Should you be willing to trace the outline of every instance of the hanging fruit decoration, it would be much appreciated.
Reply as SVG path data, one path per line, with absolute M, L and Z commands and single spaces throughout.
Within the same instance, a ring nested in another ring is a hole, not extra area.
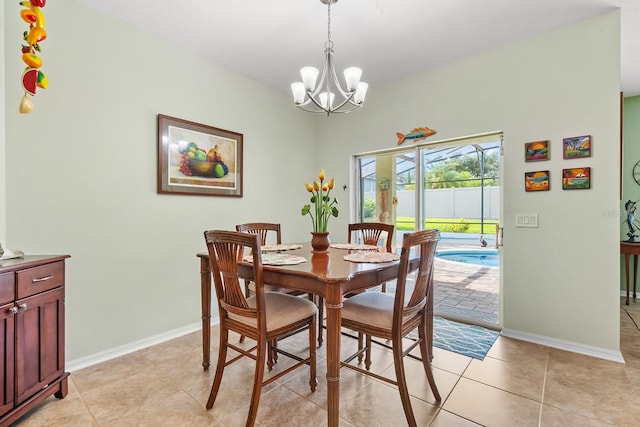
M 19 3 L 27 9 L 21 10 L 20 15 L 23 20 L 29 25 L 29 29 L 23 33 L 23 38 L 26 44 L 23 44 L 21 49 L 23 61 L 27 66 L 22 76 L 22 83 L 25 93 L 19 105 L 19 112 L 25 114 L 30 113 L 34 108 L 34 104 L 28 95 L 35 96 L 37 86 L 45 90 L 48 85 L 48 80 L 46 76 L 40 69 L 42 65 L 42 59 L 37 55 L 41 52 L 40 43 L 48 37 L 45 28 L 45 19 L 41 9 L 45 6 L 47 0 L 24 0 Z

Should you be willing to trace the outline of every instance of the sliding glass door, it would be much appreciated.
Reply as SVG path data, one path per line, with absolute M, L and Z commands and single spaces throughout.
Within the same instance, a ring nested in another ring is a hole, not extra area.
M 430 228 L 440 229 L 442 238 L 438 246 L 439 250 L 465 249 L 470 250 L 482 250 L 483 261 L 490 256 L 497 259 L 497 234 L 501 208 L 500 167 L 502 137 L 500 132 L 476 136 L 421 144 L 362 154 L 355 157 L 356 182 L 358 182 L 355 220 L 365 222 L 381 222 L 394 224 L 396 231 L 394 237 L 396 247 L 400 247 L 404 233 Z M 498 287 L 499 267 L 478 265 L 465 266 L 458 262 L 439 269 L 449 275 L 451 283 L 462 283 L 470 277 L 490 276 Z M 458 318 L 476 318 L 476 323 L 497 324 L 499 299 L 497 295 L 490 295 L 483 298 L 495 301 L 495 310 L 485 307 L 481 309 L 491 312 L 483 316 L 474 312 L 473 301 L 457 301 L 464 303 L 459 305 L 454 301 L 447 301 L 458 308 L 450 316 Z M 440 307 L 443 312 L 450 309 L 445 304 Z M 480 295 L 472 294 L 472 298 L 482 299 Z M 471 310 L 462 310 L 463 305 Z M 439 291 L 447 291 L 442 286 Z

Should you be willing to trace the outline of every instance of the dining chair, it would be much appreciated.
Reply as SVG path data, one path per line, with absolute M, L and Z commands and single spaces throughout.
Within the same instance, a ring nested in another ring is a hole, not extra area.
M 406 419 L 410 426 L 416 426 L 416 421 L 410 402 L 404 368 L 404 357 L 419 345 L 424 370 L 432 392 L 437 401 L 441 400 L 431 367 L 433 315 L 433 266 L 437 243 L 439 239 L 439 230 L 429 229 L 404 235 L 402 246 L 395 295 L 378 292 L 364 292 L 345 300 L 342 309 L 342 327 L 358 332 L 358 351 L 348 358 L 341 362 L 342 366 L 390 383 L 398 387 Z M 390 340 L 393 353 L 395 372 L 395 380 L 370 372 L 372 337 Z M 418 339 L 403 350 L 403 338 L 418 328 Z M 406 291 L 407 275 L 416 270 L 414 291 Z M 419 263 L 410 269 L 410 254 L 412 250 L 419 252 Z M 365 352 L 365 370 L 351 363 L 357 356 L 359 365 Z M 366 338 L 364 347 L 361 338 L 363 333 Z
M 360 243 L 372 245 L 378 245 L 383 233 L 386 233 L 385 239 L 386 243 L 385 247 L 387 252 L 392 252 L 393 250 L 392 245 L 393 235 L 395 227 L 393 224 L 389 224 L 376 222 L 362 222 L 360 223 L 350 223 L 348 226 L 348 242 L 352 244 L 352 238 L 355 239 L 354 243 Z
M 212 409 L 219 391 L 225 367 L 245 356 L 255 360 L 254 382 L 246 425 L 253 426 L 256 418 L 262 387 L 272 382 L 299 367 L 308 365 L 310 375 L 309 384 L 313 393 L 317 387 L 315 333 L 316 329 L 317 307 L 312 301 L 278 292 L 266 292 L 263 282 L 263 269 L 260 239 L 258 235 L 234 231 L 209 230 L 204 232 L 218 304 L 220 323 L 220 339 L 215 376 L 206 407 Z M 308 328 L 309 340 L 309 357 L 302 358 L 288 353 L 285 354 L 297 361 L 294 365 L 264 380 L 263 378 L 269 343 L 283 337 Z M 247 298 L 241 289 L 237 263 L 242 260 L 247 248 L 250 250 L 256 294 Z M 233 331 L 256 341 L 256 345 L 247 350 L 233 344 L 229 340 L 229 331 Z M 228 348 L 240 354 L 227 360 Z
M 381 238 L 384 237 L 386 242 L 385 246 L 386 252 L 392 252 L 393 235 L 395 227 L 393 224 L 389 224 L 376 222 L 362 222 L 360 223 L 350 223 L 348 226 L 348 243 L 359 243 L 378 246 Z M 386 283 L 382 283 L 382 292 L 386 292 Z
M 236 224 L 236 231 L 259 235 L 260 237 L 261 245 L 265 245 L 269 237 L 275 233 L 276 244 L 282 244 L 281 229 L 280 223 L 256 222 Z M 322 328 L 323 317 L 324 313 L 323 308 L 323 299 L 318 296 L 317 304 L 319 308 L 318 339 L 318 346 L 321 346 L 323 341 Z M 283 292 L 295 296 L 304 295 L 304 292 L 297 291 L 266 284 L 265 285 L 265 290 Z M 252 289 L 251 281 L 244 279 L 245 291 L 245 295 L 250 296 Z M 273 362 L 277 361 L 277 352 L 274 351 L 269 360 Z M 317 297 L 309 293 L 309 299 L 315 302 Z M 274 343 L 274 350 L 277 348 L 277 343 Z M 241 336 L 240 341 L 242 342 L 245 338 Z

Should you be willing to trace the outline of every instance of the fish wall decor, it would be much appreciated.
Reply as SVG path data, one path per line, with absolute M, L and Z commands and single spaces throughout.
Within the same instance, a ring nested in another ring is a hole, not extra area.
M 397 145 L 401 145 L 405 140 L 412 140 L 415 142 L 426 138 L 437 133 L 436 130 L 431 129 L 427 127 L 418 127 L 420 128 L 415 128 L 410 132 L 406 134 L 396 133 L 398 140 Z

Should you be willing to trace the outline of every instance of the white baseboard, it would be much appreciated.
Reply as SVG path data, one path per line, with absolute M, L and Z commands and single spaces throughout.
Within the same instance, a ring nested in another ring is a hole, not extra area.
M 150 337 L 141 340 L 93 354 L 88 356 L 66 362 L 66 370 L 72 372 L 128 354 L 194 332 L 201 330 L 201 323 L 196 323 L 190 325 Z M 621 363 L 625 363 L 624 359 L 620 351 L 614 351 L 585 345 L 573 342 L 561 340 L 539 335 L 504 328 L 500 334 L 506 337 L 534 343 L 558 349 L 616 362 Z M 216 326 L 220 320 L 216 317 L 212 319 L 211 325 Z
M 110 360 L 145 348 L 201 330 L 203 324 L 199 323 L 195 323 L 181 328 L 176 329 L 137 341 L 100 352 L 67 362 L 65 368 L 67 372 L 72 372 Z M 212 318 L 211 326 L 219 324 L 219 318 Z
M 542 345 L 549 347 L 576 353 L 598 358 L 621 363 L 625 363 L 624 359 L 620 351 L 617 351 L 590 346 L 569 341 L 566 341 L 539 335 L 508 329 L 503 329 L 501 335 L 507 337 Z

